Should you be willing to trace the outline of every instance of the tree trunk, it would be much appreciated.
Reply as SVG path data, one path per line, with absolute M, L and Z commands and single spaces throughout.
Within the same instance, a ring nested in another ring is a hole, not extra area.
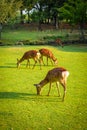
M 58 17 L 56 16 L 55 15 L 54 20 L 55 29 L 58 29 L 59 27 L 58 21 Z
M 23 13 L 21 8 L 20 11 L 20 23 L 23 24 L 24 23 L 23 18 Z
M 0 41 L 1 39 L 1 29 L 0 31 Z
M 29 22 L 29 9 L 28 11 L 28 24 Z
M 0 22 L 0 39 L 1 41 L 1 36 L 2 28 L 2 24 Z
M 42 21 L 39 21 L 38 28 L 39 31 L 42 31 L 41 22 Z
M 84 30 L 84 26 L 81 22 L 80 27 L 80 41 L 81 39 L 84 43 L 85 39 Z
M 50 18 L 48 18 L 48 20 L 47 24 L 51 23 L 50 22 Z
M 42 27 L 41 26 L 42 20 L 41 16 L 42 10 L 39 10 L 39 15 L 38 13 L 39 17 L 38 21 L 39 19 L 38 24 L 38 30 L 41 31 L 42 31 Z

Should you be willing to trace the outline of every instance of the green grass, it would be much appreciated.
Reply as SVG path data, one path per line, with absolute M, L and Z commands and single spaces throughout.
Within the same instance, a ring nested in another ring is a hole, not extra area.
M 60 30 L 56 31 L 58 30 L 52 30 L 40 31 L 36 31 L 22 30 L 6 30 L 5 32 L 5 29 L 2 33 L 2 38 L 1 40 L 4 45 L 14 45 L 19 41 L 29 40 L 30 42 L 34 42 L 36 41 L 41 42 L 39 41 L 44 41 L 45 43 L 49 41 L 55 41 L 55 39 L 60 38 L 64 41 L 69 40 L 73 38 L 74 40 L 79 38 L 78 37 L 79 34 L 74 31 L 73 33 L 69 33 L 71 32 L 66 30 L 60 31 L 62 30 L 58 31 Z M 66 36 L 68 33 L 70 37 L 68 39 Z
M 43 47 L 45 47 L 43 46 L 34 46 L 12 47 L 0 47 L 0 130 L 49 130 L 50 127 L 51 129 L 52 130 L 86 130 L 87 128 L 86 122 L 87 120 L 87 83 L 86 85 L 87 79 L 87 46 L 79 45 L 72 45 L 68 46 L 63 47 L 65 48 L 57 47 L 45 46 L 46 47 L 53 51 L 54 55 L 58 58 L 59 66 L 62 66 L 69 70 L 70 74 L 70 75 L 67 82 L 67 92 L 66 97 L 64 102 L 62 102 L 63 89 L 60 85 L 61 95 L 62 93 L 61 97 L 57 97 L 57 92 L 56 88 L 55 83 L 54 83 L 49 97 L 46 96 L 48 89 L 49 85 L 45 86 L 42 91 L 41 96 L 37 96 L 36 93 L 36 88 L 32 84 L 37 83 L 44 78 L 44 77 L 48 71 L 49 70 L 53 68 L 53 67 L 49 61 L 49 66 L 42 66 L 42 70 L 40 70 L 39 65 L 40 64 L 37 64 L 34 70 L 30 69 L 25 67 L 26 63 L 26 61 L 25 61 L 21 64 L 20 69 L 16 69 L 16 59 L 21 57 L 25 51 L 33 49 L 38 49 Z M 31 59 L 31 68 L 34 62 Z

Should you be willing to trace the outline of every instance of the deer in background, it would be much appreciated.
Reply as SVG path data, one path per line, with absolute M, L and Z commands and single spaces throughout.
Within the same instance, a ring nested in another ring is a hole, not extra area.
M 32 69 L 34 69 L 35 66 L 38 61 L 39 61 L 40 65 L 40 70 L 41 68 L 40 55 L 40 53 L 38 51 L 34 50 L 30 50 L 26 52 L 25 52 L 21 59 L 19 61 L 17 58 L 17 68 L 21 65 L 19 64 L 25 60 L 27 60 L 27 63 L 26 67 L 28 67 L 28 65 L 30 69 L 30 58 L 31 60 L 32 58 L 35 62 L 35 64 L 34 64 Z
M 60 67 L 56 68 L 55 68 L 49 71 L 48 72 L 45 78 L 38 84 L 34 84 L 35 87 L 36 85 L 37 95 L 40 95 L 41 90 L 43 87 L 44 86 L 48 83 L 50 84 L 48 94 L 47 95 L 49 96 L 51 88 L 53 82 L 56 82 L 56 84 L 58 91 L 59 96 L 60 96 L 59 85 L 59 83 L 63 86 L 64 90 L 64 92 L 62 100 L 63 102 L 65 97 L 66 91 L 66 87 L 67 77 L 69 76 L 69 72 L 64 68 Z
M 55 42 L 63 48 L 64 46 L 62 41 L 60 40 L 62 39 L 56 39 Z
M 38 51 L 40 52 L 41 56 L 40 58 L 43 63 L 45 65 L 43 60 L 43 56 L 47 57 L 47 65 L 48 65 L 48 59 L 50 59 L 51 62 L 53 66 L 53 62 L 54 62 L 55 65 L 57 65 L 58 61 L 57 61 L 57 58 L 54 57 L 53 53 L 48 49 L 43 48 Z M 52 61 L 54 61 L 52 62 Z

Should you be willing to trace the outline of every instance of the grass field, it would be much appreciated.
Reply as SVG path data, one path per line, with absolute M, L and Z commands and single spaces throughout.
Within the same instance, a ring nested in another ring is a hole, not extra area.
M 75 39 L 73 40 L 78 40 L 79 38 L 79 32 L 77 31 L 76 30 L 71 33 L 70 34 L 70 30 L 61 30 L 63 31 L 59 30 L 51 30 L 41 31 L 43 32 L 39 31 L 35 31 L 23 30 L 4 30 L 2 33 L 2 37 L 1 42 L 5 45 L 13 45 L 17 44 L 18 41 L 23 41 L 27 40 L 31 42 L 31 43 L 40 42 L 41 42 L 41 41 L 45 43 L 49 41 L 54 41 L 58 38 L 61 38 L 62 41 L 72 40 Z M 69 37 L 66 36 L 69 35 Z
M 58 97 L 56 88 L 55 83 L 54 83 L 49 97 L 46 96 L 48 89 L 49 85 L 48 84 L 44 87 L 42 91 L 41 96 L 37 96 L 36 93 L 36 88 L 32 84 L 37 83 L 44 78 L 44 77 L 48 71 L 49 70 L 53 68 L 53 67 L 49 61 L 49 66 L 42 66 L 42 70 L 40 70 L 39 65 L 40 64 L 37 64 L 34 70 L 30 69 L 25 67 L 26 63 L 26 61 L 25 61 L 21 64 L 20 69 L 16 69 L 16 59 L 21 57 L 25 51 L 33 49 L 37 49 L 37 50 L 43 47 L 44 46 L 26 46 L 20 47 L 22 46 L 16 47 L 0 47 L 0 130 L 87 130 L 87 123 L 86 125 L 87 119 L 87 72 L 87 46 L 79 45 L 71 45 L 67 46 L 63 47 L 65 48 L 58 47 L 46 46 L 44 47 L 48 48 L 53 51 L 54 55 L 58 58 L 58 66 L 62 66 L 69 70 L 70 74 L 70 75 L 67 82 L 67 92 L 66 97 L 64 102 L 60 101 L 62 100 L 63 89 L 60 85 L 61 95 L 61 97 Z M 34 62 L 31 59 L 31 68 Z

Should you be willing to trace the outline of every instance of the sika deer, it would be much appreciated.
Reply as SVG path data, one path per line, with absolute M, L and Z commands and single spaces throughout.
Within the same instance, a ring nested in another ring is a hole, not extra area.
M 40 55 L 41 54 L 37 51 L 35 50 L 31 50 L 26 52 L 25 52 L 21 59 L 19 61 L 17 58 L 17 68 L 21 65 L 19 64 L 25 60 L 27 60 L 27 64 L 26 67 L 28 67 L 28 64 L 30 69 L 30 60 L 28 59 L 32 59 L 36 62 L 35 63 L 33 66 L 33 70 L 38 60 L 40 64 L 40 70 L 41 68 Z
M 52 60 L 56 66 L 57 62 L 58 64 L 57 58 L 55 58 L 53 54 L 50 50 L 46 49 L 42 48 L 44 49 L 40 49 L 39 51 L 41 55 L 41 58 L 40 56 L 42 63 L 43 61 L 44 66 L 45 65 L 43 60 L 43 56 L 47 57 L 47 66 L 48 64 L 48 58 L 49 58 L 53 66 Z
M 62 46 L 62 49 L 64 47 L 63 42 L 62 43 L 61 39 L 56 39 L 56 41 L 55 41 L 58 45 Z
M 59 88 L 58 83 L 59 83 L 63 86 L 64 90 L 63 99 L 62 100 L 63 102 L 65 97 L 66 91 L 66 85 L 67 77 L 69 76 L 69 72 L 65 69 L 61 67 L 59 68 L 60 67 L 56 68 L 55 68 L 49 71 L 48 72 L 45 78 L 38 84 L 34 84 L 35 87 L 36 85 L 37 95 L 40 95 L 41 90 L 43 86 L 44 86 L 48 83 L 50 83 L 49 90 L 47 95 L 49 96 L 50 90 L 51 90 L 51 86 L 52 82 L 56 82 L 56 84 L 58 91 L 59 97 L 60 95 Z

